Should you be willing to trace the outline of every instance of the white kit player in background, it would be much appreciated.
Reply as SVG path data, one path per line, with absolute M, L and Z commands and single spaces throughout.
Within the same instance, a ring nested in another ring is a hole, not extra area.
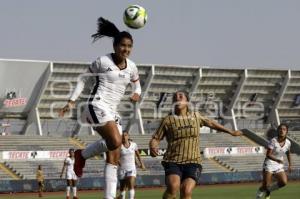
M 70 189 L 72 186 L 73 198 L 74 199 L 78 199 L 77 194 L 77 189 L 76 185 L 77 181 L 77 177 L 74 171 L 74 165 L 75 161 L 74 154 L 74 149 L 69 149 L 69 157 L 67 157 L 64 161 L 63 167 L 60 176 L 61 179 L 66 168 L 66 178 L 67 182 L 66 193 L 66 199 L 70 199 Z
M 265 194 L 265 198 L 269 199 L 271 192 L 283 187 L 287 184 L 287 176 L 284 170 L 284 155 L 286 155 L 288 160 L 288 170 L 291 174 L 292 168 L 290 152 L 291 142 L 287 139 L 288 127 L 286 124 L 280 124 L 277 129 L 278 137 L 271 139 L 268 145 L 266 156 L 263 166 L 263 179 L 262 186 L 258 190 L 256 196 L 257 199 L 262 198 Z M 272 178 L 273 174 L 278 181 L 272 183 Z
M 103 139 L 93 143 L 83 150 L 75 150 L 75 161 L 74 170 L 78 177 L 82 176 L 83 167 L 85 166 L 85 160 L 107 151 L 106 162 L 104 173 L 105 184 L 104 189 L 104 195 L 105 199 L 113 199 L 116 197 L 117 185 L 117 168 L 120 156 L 120 149 L 122 141 L 122 128 L 120 122 L 120 117 L 116 109 L 124 95 L 127 86 L 130 82 L 133 91 L 130 99 L 133 103 L 139 101 L 141 92 L 138 71 L 135 63 L 128 59 L 133 46 L 133 39 L 130 33 L 125 31 L 120 32 L 114 24 L 101 17 L 98 20 L 98 30 L 96 34 L 92 35 L 94 41 L 105 36 L 113 38 L 113 46 L 114 52 L 101 57 L 96 60 L 79 79 L 72 95 L 66 106 L 59 111 L 61 117 L 75 105 L 75 101 L 83 90 L 86 82 L 90 79 L 94 79 L 95 83 L 93 88 L 91 88 L 91 94 L 84 112 L 81 118 L 91 124 L 96 131 L 101 135 Z
M 129 133 L 125 131 L 122 136 L 121 156 L 120 159 L 119 175 L 120 185 L 120 194 L 119 199 L 125 199 L 126 197 L 126 189 L 130 190 L 129 191 L 129 199 L 134 199 L 135 197 L 135 191 L 134 189 L 137 171 L 136 170 L 136 159 L 137 157 L 137 162 L 139 167 L 144 170 L 145 168 L 144 164 L 141 159 L 141 157 L 139 153 L 137 144 L 131 140 L 129 138 Z

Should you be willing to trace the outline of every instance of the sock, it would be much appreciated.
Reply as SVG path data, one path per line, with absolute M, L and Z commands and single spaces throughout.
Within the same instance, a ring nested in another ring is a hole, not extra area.
M 121 199 L 125 199 L 126 197 L 126 191 L 125 190 L 120 193 Z
M 104 173 L 105 184 L 104 189 L 104 193 L 105 199 L 113 199 L 116 197 L 117 181 L 117 168 L 119 168 L 115 165 L 111 165 L 113 164 L 106 163 Z
M 107 152 L 108 151 L 105 140 L 103 139 L 101 139 L 93 143 L 88 145 L 87 148 L 83 149 L 81 153 L 84 159 L 88 159 L 97 155 L 99 155 L 104 152 Z
M 129 190 L 129 199 L 134 199 L 135 194 L 135 190 L 134 189 L 130 189 L 132 190 Z
M 271 192 L 279 189 L 280 187 L 277 182 L 273 183 L 266 189 Z
M 76 187 L 72 187 L 73 195 L 73 197 L 76 197 L 77 195 L 77 187 L 75 186 Z
M 67 186 L 66 189 L 66 196 L 70 196 L 70 186 Z

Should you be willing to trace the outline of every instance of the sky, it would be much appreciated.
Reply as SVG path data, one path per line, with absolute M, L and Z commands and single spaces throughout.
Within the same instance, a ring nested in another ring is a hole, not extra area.
M 118 0 L 21 0 L 1 0 L 0 13 L 0 58 L 60 61 L 89 62 L 94 60 L 99 56 L 112 52 L 112 40 L 108 38 L 101 39 L 97 43 L 92 43 L 91 35 L 96 31 L 96 19 L 101 16 L 110 20 L 121 30 L 130 31 L 134 39 L 134 47 L 130 58 L 138 64 L 156 64 L 221 67 L 228 68 L 245 68 L 249 67 L 262 68 L 287 68 L 300 69 L 300 0 L 182 0 L 146 0 L 140 1 Z M 134 30 L 125 26 L 122 19 L 125 8 L 133 3 L 143 6 L 148 12 L 148 22 L 142 29 Z

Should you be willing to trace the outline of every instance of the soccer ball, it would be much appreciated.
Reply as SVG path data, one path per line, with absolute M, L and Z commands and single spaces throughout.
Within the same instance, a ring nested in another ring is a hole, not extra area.
M 138 5 L 130 5 L 130 6 L 126 8 L 124 12 L 123 19 L 124 23 L 130 28 L 137 29 L 141 28 L 146 24 L 147 20 L 147 14 L 146 10 L 142 7 Z

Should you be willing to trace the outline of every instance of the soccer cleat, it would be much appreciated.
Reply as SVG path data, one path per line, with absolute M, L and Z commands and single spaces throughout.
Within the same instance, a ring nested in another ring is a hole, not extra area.
M 86 161 L 81 154 L 82 150 L 80 149 L 79 149 L 75 151 L 75 156 L 74 171 L 77 176 L 78 177 L 82 177 L 83 171 L 83 169 L 85 165 L 85 161 Z
M 70 199 L 70 197 L 68 196 L 66 196 L 66 199 Z
M 271 192 L 269 191 L 267 191 L 265 197 L 265 199 L 270 199 L 270 196 Z
M 258 190 L 256 194 L 256 199 L 261 199 L 264 195 L 265 192 Z
M 73 199 L 80 199 L 76 196 L 74 196 Z

